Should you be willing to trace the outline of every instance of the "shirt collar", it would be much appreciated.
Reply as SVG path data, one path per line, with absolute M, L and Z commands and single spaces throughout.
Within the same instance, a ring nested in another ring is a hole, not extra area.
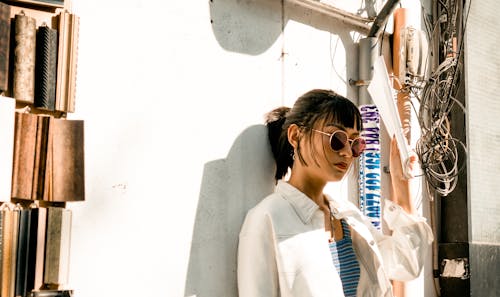
M 304 224 L 309 223 L 315 211 L 319 209 L 319 207 L 313 200 L 296 188 L 283 180 L 279 180 L 276 188 L 276 192 L 281 194 L 292 206 Z M 337 219 L 341 219 L 346 217 L 359 214 L 359 209 L 350 202 L 340 199 L 336 199 L 326 194 L 333 216 Z
M 280 179 L 276 188 L 276 192 L 281 194 L 291 205 L 304 224 L 309 223 L 315 211 L 319 209 L 319 206 L 311 199 L 295 187 L 284 181 Z
M 337 219 L 341 219 L 347 217 L 345 216 L 350 216 L 355 215 L 359 213 L 359 209 L 351 203 L 345 200 L 332 198 L 331 196 L 327 195 L 326 194 L 327 199 L 329 202 L 330 208 L 334 217 Z

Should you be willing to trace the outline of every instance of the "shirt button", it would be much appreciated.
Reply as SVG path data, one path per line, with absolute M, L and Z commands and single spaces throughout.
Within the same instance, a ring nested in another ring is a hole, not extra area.
M 373 246 L 375 242 L 372 240 L 368 243 Z

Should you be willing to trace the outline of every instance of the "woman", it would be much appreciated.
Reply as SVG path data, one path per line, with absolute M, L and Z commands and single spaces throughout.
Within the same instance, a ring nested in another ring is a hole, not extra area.
M 406 281 L 417 277 L 422 269 L 425 253 L 432 240 L 432 233 L 424 219 L 412 214 L 412 203 L 409 190 L 409 181 L 403 178 L 397 147 L 393 139 L 390 168 L 396 204 L 385 200 L 384 218 L 393 235 L 388 236 L 375 229 L 352 203 L 323 194 L 323 189 L 328 182 L 340 181 L 364 148 L 364 141 L 360 136 L 362 121 L 358 108 L 347 99 L 329 90 L 312 90 L 299 98 L 292 109 L 281 107 L 268 114 L 267 124 L 272 151 L 276 161 L 277 190 L 248 212 L 240 233 L 238 253 L 238 288 L 240 297 L 292 296 L 296 297 L 345 296 L 393 296 L 389 279 Z M 290 173 L 288 181 L 283 180 L 289 169 Z

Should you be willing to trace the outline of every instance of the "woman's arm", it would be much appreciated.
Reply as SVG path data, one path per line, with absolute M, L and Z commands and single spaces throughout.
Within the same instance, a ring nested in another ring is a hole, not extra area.
M 391 200 L 401 206 L 407 213 L 411 214 L 415 213 L 414 202 L 413 204 L 411 189 L 411 181 L 404 176 L 402 167 L 400 159 L 400 154 L 395 137 L 393 137 L 391 142 L 390 157 L 390 170 L 392 185 L 392 191 Z M 410 155 L 409 160 L 410 172 L 412 172 L 417 165 L 418 158 L 413 151 Z
M 383 259 L 386 272 L 391 279 L 405 281 L 417 278 L 424 265 L 424 261 L 428 252 L 429 247 L 433 240 L 433 235 L 431 229 L 426 222 L 426 219 L 417 215 L 412 198 L 410 180 L 404 177 L 399 152 L 395 138 L 393 138 L 391 143 L 390 164 L 390 169 L 392 184 L 392 190 L 391 201 L 385 201 L 384 215 L 384 219 L 392 233 L 390 236 L 385 236 L 378 243 Z M 414 154 L 410 156 L 410 170 L 414 170 L 418 157 Z

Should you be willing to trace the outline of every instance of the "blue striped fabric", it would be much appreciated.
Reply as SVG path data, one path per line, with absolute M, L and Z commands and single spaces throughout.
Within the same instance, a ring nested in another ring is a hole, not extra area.
M 360 269 L 359 264 L 353 249 L 349 226 L 342 219 L 341 222 L 344 235 L 342 239 L 338 241 L 329 243 L 329 245 L 335 267 L 339 273 L 342 283 L 345 297 L 355 297 L 360 275 Z

